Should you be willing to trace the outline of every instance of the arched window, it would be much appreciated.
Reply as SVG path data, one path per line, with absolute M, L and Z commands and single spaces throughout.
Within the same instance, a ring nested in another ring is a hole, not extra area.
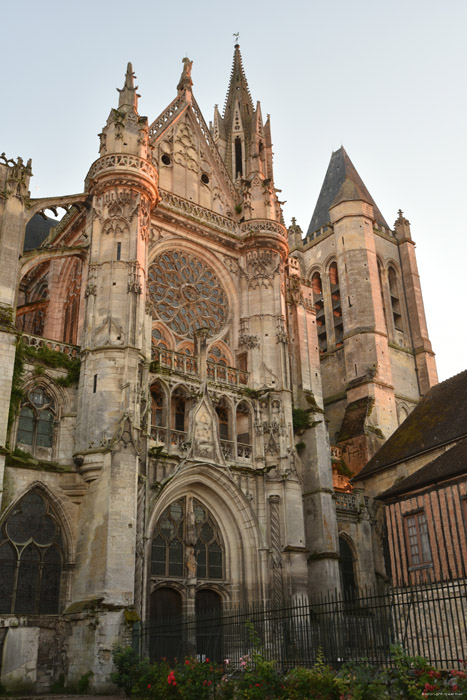
M 244 444 L 251 444 L 251 428 L 250 424 L 251 420 L 251 416 L 249 406 L 245 402 L 241 402 L 237 407 L 236 424 L 237 422 L 237 442 Z
M 53 399 L 39 386 L 30 390 L 25 401 L 23 401 L 20 413 L 16 441 L 17 445 L 24 446 L 28 452 L 50 458 L 53 445 L 54 429 L 55 408 Z
M 242 144 L 241 139 L 237 136 L 235 139 L 235 179 L 243 175 L 243 165 Z
M 329 268 L 329 278 L 331 290 L 331 294 L 333 318 L 335 338 L 335 342 L 336 346 L 341 346 L 343 342 L 343 321 L 341 301 L 337 263 L 333 261 Z
M 195 576 L 201 579 L 223 579 L 223 546 L 221 536 L 216 523 L 207 508 L 194 498 L 182 498 L 172 504 L 164 510 L 154 530 L 151 551 L 151 575 L 164 578 L 182 578 Z
M 24 496 L 4 522 L 0 530 L 0 613 L 33 614 L 55 614 L 59 612 L 60 587 L 63 558 L 63 546 L 61 532 L 57 519 L 45 498 L 35 490 Z
M 64 342 L 72 344 L 76 344 L 77 338 L 79 307 L 81 284 L 81 267 L 80 263 L 76 262 L 73 267 L 70 274 L 66 292 L 66 297 L 64 307 L 64 335 L 63 333 Z
M 349 598 L 355 595 L 357 593 L 354 569 L 354 559 L 352 550 L 345 537 L 339 537 L 339 547 L 340 559 L 339 563 L 341 579 L 342 589 L 344 597 Z
M 381 300 L 386 326 L 389 331 L 388 324 L 387 313 L 384 295 L 383 278 L 383 270 L 380 262 L 378 259 L 377 264 L 378 270 L 378 274 L 380 286 Z
M 316 312 L 316 320 L 319 346 L 320 352 L 327 352 L 327 336 L 323 294 L 321 277 L 319 272 L 315 272 L 312 277 L 312 282 L 313 300 Z
M 223 348 L 218 345 L 213 345 L 209 350 L 207 360 L 207 376 L 217 381 L 225 381 L 227 378 L 227 367 L 229 364 L 227 356 Z
M 393 318 L 395 330 L 403 332 L 403 328 L 401 308 L 399 293 L 399 286 L 396 272 L 393 267 L 388 267 L 388 278 Z

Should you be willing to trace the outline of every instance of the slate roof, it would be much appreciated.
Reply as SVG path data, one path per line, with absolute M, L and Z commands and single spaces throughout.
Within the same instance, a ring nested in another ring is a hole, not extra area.
M 420 469 L 394 485 L 378 497 L 383 500 L 431 485 L 450 478 L 467 474 L 467 438 L 465 438 L 442 454 L 437 458 Z
M 333 152 L 310 224 L 306 235 L 313 233 L 318 229 L 330 223 L 330 217 L 329 210 L 332 205 L 342 201 L 349 201 L 357 199 L 362 199 L 373 206 L 376 222 L 389 230 L 389 227 L 345 150 L 343 147 Z
M 45 219 L 37 213 L 29 222 L 26 227 L 25 240 L 23 250 L 25 252 L 39 247 L 48 236 L 51 228 L 57 225 L 58 221 L 50 218 Z
M 426 395 L 407 418 L 352 481 L 364 479 L 394 464 L 410 459 L 418 454 L 467 436 L 467 369 L 445 381 L 431 388 Z

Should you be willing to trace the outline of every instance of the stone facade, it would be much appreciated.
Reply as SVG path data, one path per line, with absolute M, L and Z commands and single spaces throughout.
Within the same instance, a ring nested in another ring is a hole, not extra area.
M 0 485 L 2 489 L 0 543 L 2 612 L 4 678 L 9 682 L 22 673 L 42 691 L 63 672 L 70 683 L 91 670 L 94 690 L 105 690 L 109 682 L 111 644 L 129 639 L 132 619 L 152 620 L 161 614 L 194 613 L 210 607 L 226 609 L 263 600 L 272 604 L 341 587 L 342 537 L 353 556 L 355 586 L 374 583 L 376 573 L 385 574 L 380 548 L 371 541 L 375 515 L 363 491 L 352 492 L 348 471 L 358 471 L 436 379 L 408 223 L 401 214 L 392 233 L 356 175 L 345 181 L 327 208 L 329 218 L 303 240 L 295 222 L 287 232 L 274 185 L 270 120 L 263 121 L 259 104 L 253 105 L 237 45 L 225 108 L 208 128 L 192 93 L 191 61 L 185 59 L 175 99 L 152 124 L 139 114 L 131 64 L 100 138 L 100 156 L 90 167 L 82 194 L 39 200 L 29 198 L 30 163 L 0 162 L 0 263 L 3 271 L 0 292 Z M 42 246 L 22 255 L 25 227 L 36 213 L 59 205 L 67 212 Z

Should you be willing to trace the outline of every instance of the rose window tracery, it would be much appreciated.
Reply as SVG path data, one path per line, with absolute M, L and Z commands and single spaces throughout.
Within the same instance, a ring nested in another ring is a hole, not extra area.
M 150 296 L 156 317 L 167 325 L 176 334 L 183 337 L 191 337 L 196 329 L 207 327 L 213 335 L 219 333 L 226 323 L 228 311 L 227 297 L 216 274 L 208 265 L 191 253 L 175 251 L 165 251 L 150 265 L 148 279 Z

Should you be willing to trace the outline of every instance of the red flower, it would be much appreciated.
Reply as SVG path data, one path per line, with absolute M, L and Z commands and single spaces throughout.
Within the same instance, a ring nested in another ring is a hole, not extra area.
M 207 685 L 209 686 L 213 683 L 211 682 L 213 681 L 209 680 Z
M 203 681 L 203 682 L 204 687 L 207 683 L 207 680 L 206 679 Z
M 149 690 L 151 688 L 151 684 L 148 684 L 147 687 Z
M 172 685 L 174 686 L 178 685 L 177 684 L 175 680 L 174 679 Z
M 209 658 L 206 658 L 205 661 L 207 663 L 209 663 Z
M 255 687 L 261 687 L 259 683 L 257 683 L 256 682 Z
M 185 665 L 189 665 L 189 660 L 187 660 L 189 659 L 185 660 Z

